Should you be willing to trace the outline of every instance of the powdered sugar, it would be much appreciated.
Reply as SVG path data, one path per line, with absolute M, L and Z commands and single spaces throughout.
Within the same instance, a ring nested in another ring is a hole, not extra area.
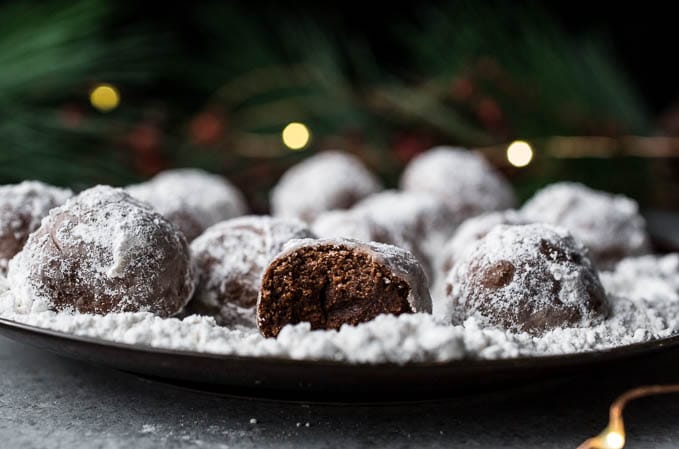
M 23 250 L 11 260 L 7 278 L 12 289 L 16 309 L 21 312 L 42 311 L 49 309 L 83 309 L 93 312 L 149 310 L 163 316 L 176 314 L 187 302 L 194 289 L 186 241 L 171 224 L 147 205 L 132 198 L 122 190 L 104 186 L 97 186 L 83 192 L 60 207 L 51 210 L 39 229 L 30 236 Z
M 0 296 L 9 290 L 9 285 L 7 281 L 6 277 L 1 274 L 0 275 Z
M 198 276 L 198 280 L 195 297 L 192 303 L 192 309 L 204 314 L 215 315 L 219 324 L 248 324 L 255 325 L 255 306 L 263 272 L 273 257 L 280 252 L 287 240 L 314 237 L 305 224 L 295 219 L 276 218 L 267 216 L 247 216 L 225 221 L 208 228 L 202 235 L 192 242 L 191 249 Z
M 198 169 L 176 169 L 162 172 L 147 182 L 125 188 L 133 197 L 151 204 L 155 209 L 172 222 L 184 233 L 188 240 L 192 240 L 208 227 L 218 222 L 245 214 L 247 209 L 244 197 L 233 185 L 224 178 Z
M 679 302 L 654 295 L 652 300 L 647 299 L 648 295 L 640 291 L 628 291 L 629 283 L 638 278 L 655 292 L 671 292 L 673 298 L 677 298 L 676 278 L 672 274 L 679 263 L 679 255 L 627 260 L 613 272 L 603 273 L 601 277 L 608 294 L 612 308 L 609 318 L 591 327 L 559 328 L 538 336 L 483 327 L 472 317 L 460 325 L 450 325 L 429 314 L 404 314 L 397 317 L 385 315 L 355 327 L 345 326 L 338 331 L 310 331 L 308 323 L 285 327 L 277 339 L 265 339 L 254 329 L 218 327 L 213 318 L 190 316 L 182 320 L 174 318 L 160 318 L 149 313 L 116 313 L 105 315 L 70 314 L 47 311 L 24 314 L 14 310 L 11 292 L 0 294 L 0 317 L 58 331 L 123 343 L 170 349 L 259 357 L 276 357 L 309 360 L 332 360 L 356 363 L 443 361 L 462 359 L 491 359 L 573 353 L 610 348 L 672 336 L 679 332 Z
M 608 310 L 607 302 L 599 279 L 581 244 L 577 243 L 566 230 L 542 224 L 524 225 L 498 225 L 474 246 L 451 271 L 447 281 L 453 322 L 457 322 L 473 316 L 486 325 L 495 324 L 511 330 L 541 331 L 565 325 L 587 326 L 602 320 Z
M 408 250 L 413 253 L 420 263 L 430 281 L 434 278 L 429 257 L 417 246 L 421 239 L 413 233 L 414 230 L 400 223 L 382 219 L 378 222 L 371 217 L 371 212 L 359 208 L 357 209 L 328 211 L 321 214 L 313 223 L 312 229 L 317 236 L 325 238 L 349 238 L 367 242 L 372 241 L 394 245 Z
M 388 190 L 368 197 L 357 204 L 351 211 L 364 214 L 373 221 L 383 226 L 401 229 L 419 242 L 419 247 L 430 259 L 434 259 L 441 247 L 453 232 L 458 223 L 450 210 L 440 198 L 429 193 Z
M 277 216 L 297 218 L 311 223 L 320 213 L 328 210 L 348 208 L 361 199 L 382 189 L 376 177 L 368 171 L 359 159 L 347 153 L 336 151 L 324 151 L 290 168 L 282 177 L 271 193 L 271 206 L 273 214 Z
M 447 147 L 435 147 L 413 159 L 406 168 L 401 178 L 401 186 L 404 190 L 429 192 L 437 195 L 444 199 L 456 218 L 457 224 L 467 218 L 486 211 L 501 210 L 513 207 L 516 202 L 511 185 L 479 154 L 461 148 Z
M 673 254 L 662 257 L 654 256 L 645 256 L 625 259 L 618 264 L 613 272 L 603 272 L 600 279 L 608 289 L 629 297 L 642 299 L 646 301 L 661 303 L 674 303 L 679 302 L 679 254 Z
M 489 212 L 469 219 L 463 222 L 456 230 L 454 235 L 446 244 L 441 251 L 437 265 L 437 268 L 446 273 L 451 269 L 455 262 L 461 260 L 469 249 L 474 247 L 476 242 L 487 235 L 495 226 L 502 224 L 510 225 L 525 224 L 526 222 L 516 210 L 507 210 L 499 212 Z
M 9 261 L 23 246 L 29 234 L 38 228 L 43 217 L 47 215 L 49 210 L 62 204 L 72 195 L 72 191 L 47 185 L 37 181 L 25 181 L 19 184 L 0 186 L 0 273 L 5 272 Z
M 379 241 L 380 233 L 389 233 L 387 237 L 391 236 L 391 229 L 382 227 L 372 220 L 366 214 L 353 210 L 332 210 L 320 214 L 312 224 L 312 229 L 319 237 L 330 238 L 338 237 L 351 238 L 363 241 Z
M 522 215 L 531 222 L 544 222 L 564 227 L 589 248 L 593 260 L 603 267 L 608 267 L 625 257 L 647 254 L 649 250 L 649 241 L 643 217 L 639 214 L 637 202 L 626 197 L 593 190 L 581 184 L 568 182 L 563 182 L 550 185 L 540 191 L 521 208 Z

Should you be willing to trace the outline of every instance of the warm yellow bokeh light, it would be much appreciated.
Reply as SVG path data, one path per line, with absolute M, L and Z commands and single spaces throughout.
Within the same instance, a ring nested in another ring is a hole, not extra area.
M 624 435 L 616 431 L 611 431 L 605 434 L 604 441 L 606 449 L 620 449 L 624 447 L 625 441 Z
M 300 150 L 307 146 L 310 140 L 311 136 L 309 129 L 304 124 L 297 122 L 291 122 L 282 130 L 282 140 L 286 147 L 292 150 Z
M 506 156 L 509 163 L 516 167 L 524 167 L 530 164 L 533 158 L 533 151 L 531 147 L 527 142 L 523 141 L 514 141 L 508 146 Z
M 102 112 L 108 112 L 116 108 L 120 102 L 120 96 L 118 90 L 113 85 L 107 84 L 100 84 L 90 91 L 90 101 L 93 107 Z

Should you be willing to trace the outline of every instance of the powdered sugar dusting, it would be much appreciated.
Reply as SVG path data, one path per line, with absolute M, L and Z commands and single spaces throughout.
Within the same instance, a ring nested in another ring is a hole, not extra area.
M 336 151 L 324 151 L 290 168 L 282 177 L 271 193 L 271 206 L 273 214 L 277 216 L 297 218 L 307 222 L 312 222 L 323 211 L 348 208 L 361 199 L 382 189 L 376 177 L 368 171 L 358 158 L 347 153 Z
M 377 241 L 377 234 L 381 232 L 381 227 L 366 215 L 354 210 L 334 210 L 321 213 L 312 224 L 312 229 L 318 236 L 326 238 L 332 238 L 336 237 L 351 238 L 364 241 Z
M 671 300 L 666 301 L 659 297 L 648 300 L 646 295 L 628 291 L 630 278 L 640 278 L 655 291 L 672 289 L 675 298 L 679 291 L 667 283 L 664 273 L 671 273 L 666 267 L 679 264 L 679 255 L 625 260 L 625 266 L 601 276 L 613 308 L 609 318 L 594 326 L 559 328 L 538 336 L 483 327 L 472 317 L 460 325 L 450 325 L 429 314 L 382 315 L 370 322 L 354 326 L 344 326 L 339 331 L 311 330 L 306 323 L 285 327 L 277 338 L 266 339 L 253 329 L 233 329 L 217 326 L 213 318 L 193 316 L 184 319 L 160 318 L 149 313 L 116 313 L 105 315 L 93 315 L 58 313 L 47 311 L 19 315 L 14 309 L 10 291 L 0 295 L 0 317 L 58 331 L 123 343 L 170 349 L 259 357 L 277 357 L 308 360 L 332 360 L 350 363 L 407 363 L 421 361 L 446 361 L 462 359 L 493 359 L 575 353 L 604 349 L 668 337 L 679 333 L 679 302 Z
M 162 172 L 147 182 L 129 186 L 125 189 L 134 197 L 148 203 L 182 230 L 189 241 L 208 227 L 218 222 L 245 214 L 247 209 L 244 197 L 231 183 L 221 176 L 212 174 L 198 169 L 175 169 Z
M 544 222 L 564 227 L 589 248 L 593 259 L 602 267 L 608 267 L 626 257 L 647 254 L 650 247 L 644 218 L 639 214 L 637 202 L 626 197 L 593 190 L 581 184 L 569 182 L 563 182 L 550 185 L 540 191 L 521 208 L 521 212 L 526 219 L 533 222 Z
M 198 284 L 192 306 L 196 306 L 203 313 L 215 315 L 219 324 L 238 324 L 255 326 L 255 306 L 263 272 L 272 259 L 282 250 L 284 244 L 292 239 L 308 238 L 315 237 L 303 222 L 293 219 L 277 218 L 266 216 L 247 216 L 224 221 L 209 228 L 199 237 L 192 242 L 191 249 L 198 276 Z
M 433 275 L 430 259 L 417 245 L 422 239 L 413 234 L 414 230 L 395 222 L 384 220 L 376 221 L 371 217 L 371 213 L 360 208 L 358 209 L 327 211 L 320 215 L 312 225 L 312 229 L 317 236 L 325 238 L 348 238 L 363 241 L 373 241 L 397 246 L 406 249 L 415 255 L 431 282 Z
M 444 199 L 455 216 L 458 223 L 467 218 L 486 211 L 501 210 L 513 207 L 516 202 L 511 185 L 498 173 L 491 166 L 481 155 L 465 149 L 452 147 L 435 147 L 413 159 L 406 168 L 401 178 L 401 186 L 404 190 L 429 192 L 437 195 Z
M 440 198 L 429 193 L 388 190 L 371 196 L 358 203 L 352 210 L 364 214 L 375 222 L 386 227 L 393 227 L 403 230 L 420 242 L 419 247 L 430 259 L 434 259 L 441 247 L 453 232 L 458 223 L 451 211 Z
M 451 271 L 447 280 L 452 321 L 459 322 L 471 316 L 486 324 L 500 324 L 510 330 L 542 330 L 561 326 L 565 324 L 586 326 L 601 320 L 608 310 L 605 296 L 598 276 L 586 254 L 586 250 L 564 229 L 541 224 L 524 225 L 497 225 L 471 248 Z
M 0 186 L 0 273 L 5 272 L 9 261 L 23 246 L 29 234 L 38 228 L 43 217 L 47 215 L 49 210 L 62 204 L 73 194 L 70 190 L 55 187 L 36 181 L 25 181 L 19 184 Z
M 469 219 L 463 222 L 456 230 L 454 235 L 445 245 L 441 251 L 437 267 L 446 273 L 453 266 L 455 261 L 462 259 L 470 248 L 473 248 L 476 242 L 487 235 L 495 226 L 502 224 L 509 225 L 526 224 L 526 220 L 515 210 L 506 210 L 506 211 L 486 213 Z
M 1 274 L 0 275 L 0 295 L 4 294 L 5 292 L 9 291 L 9 285 L 5 276 Z
M 122 190 L 104 186 L 97 186 L 83 192 L 60 207 L 51 210 L 39 229 L 30 236 L 23 250 L 10 262 L 8 278 L 15 300 L 14 305 L 18 312 L 24 312 L 80 307 L 75 301 L 91 301 L 87 306 L 100 313 L 112 310 L 149 310 L 161 315 L 176 314 L 188 300 L 194 289 L 186 241 L 170 223 L 145 204 L 134 199 Z M 62 303 L 56 299 L 70 294 L 77 296 Z
M 643 256 L 635 258 L 629 258 L 622 261 L 616 266 L 613 272 L 601 272 L 601 280 L 608 290 L 617 292 L 622 295 L 657 303 L 674 303 L 679 302 L 679 254 L 671 254 L 664 256 Z

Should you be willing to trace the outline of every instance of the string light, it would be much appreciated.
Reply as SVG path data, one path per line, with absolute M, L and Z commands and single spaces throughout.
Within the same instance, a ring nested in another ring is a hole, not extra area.
M 292 150 L 301 150 L 307 146 L 311 138 L 311 134 L 307 126 L 298 122 L 291 122 L 282 130 L 282 140 L 285 146 Z
M 120 100 L 120 95 L 116 87 L 110 84 L 99 84 L 92 89 L 90 93 L 90 102 L 94 108 L 102 112 L 108 112 L 118 107 Z
M 611 406 L 609 412 L 609 424 L 600 434 L 583 442 L 577 449 L 623 449 L 626 439 L 622 414 L 625 406 L 630 401 L 641 397 L 659 394 L 679 393 L 679 384 L 672 385 L 658 385 L 639 387 L 628 391 L 621 395 Z
M 616 431 L 609 431 L 605 437 L 605 441 L 607 448 L 614 449 L 623 449 L 625 442 L 625 438 L 624 434 Z
M 530 164 L 533 158 L 533 151 L 529 143 L 524 141 L 518 140 L 511 143 L 507 148 L 506 155 L 508 160 L 510 164 L 516 167 L 524 167 Z

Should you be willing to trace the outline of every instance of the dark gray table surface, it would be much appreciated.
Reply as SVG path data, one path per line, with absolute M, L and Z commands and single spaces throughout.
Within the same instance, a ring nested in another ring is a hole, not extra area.
M 36 350 L 0 337 L 0 448 L 197 448 L 375 448 L 379 447 L 398 448 L 574 448 L 585 438 L 599 432 L 605 426 L 609 403 L 627 387 L 656 382 L 679 382 L 679 359 L 667 356 L 631 366 L 623 372 L 605 375 L 598 372 L 587 372 L 575 379 L 555 380 L 514 390 L 446 401 L 401 405 L 346 406 L 288 403 L 223 397 L 171 387 L 112 370 L 88 365 Z M 668 395 L 643 399 L 629 405 L 625 415 L 629 433 L 628 448 L 679 448 L 679 395 Z

